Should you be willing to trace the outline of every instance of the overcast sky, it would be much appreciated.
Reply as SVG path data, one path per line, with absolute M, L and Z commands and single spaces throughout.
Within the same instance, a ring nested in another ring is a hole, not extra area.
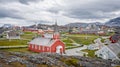
M 120 16 L 120 0 L 0 0 L 0 24 L 9 24 L 7 23 L 18 25 L 28 25 L 35 24 L 35 22 L 40 23 L 51 24 L 55 23 L 55 20 L 57 20 L 58 24 L 61 25 L 62 25 L 75 22 L 87 22 L 85 23 L 93 22 L 97 22 L 95 21 L 102 22 L 102 23 L 112 18 Z

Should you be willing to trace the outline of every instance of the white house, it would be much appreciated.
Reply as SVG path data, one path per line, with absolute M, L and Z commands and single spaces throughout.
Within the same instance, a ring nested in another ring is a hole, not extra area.
M 9 31 L 7 34 L 6 38 L 9 39 L 20 39 L 20 37 L 19 33 L 18 33 L 14 31 Z
M 120 52 L 120 41 L 117 43 L 112 43 L 110 44 L 111 45 L 105 46 L 99 50 L 95 52 L 95 55 L 97 55 L 97 57 L 100 57 L 104 59 L 109 59 L 116 60 L 116 59 L 120 60 L 120 57 L 119 59 L 118 55 Z

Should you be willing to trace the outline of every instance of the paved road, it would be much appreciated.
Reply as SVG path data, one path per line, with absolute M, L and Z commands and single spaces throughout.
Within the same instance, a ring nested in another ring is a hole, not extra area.
M 69 49 L 65 51 L 66 54 L 65 55 L 71 56 L 72 55 L 79 56 L 83 56 L 84 53 L 81 51 L 79 51 L 87 48 L 87 46 L 82 46 L 84 47 L 72 48 L 74 49 Z

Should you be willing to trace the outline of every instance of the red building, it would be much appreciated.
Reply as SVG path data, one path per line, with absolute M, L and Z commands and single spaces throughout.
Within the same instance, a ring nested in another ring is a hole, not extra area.
M 113 43 L 117 43 L 119 41 L 120 37 L 120 35 L 114 34 L 114 35 L 110 37 L 110 41 Z
M 24 33 L 25 32 L 29 32 L 38 33 L 38 29 L 30 28 L 23 28 Z
M 57 23 L 55 26 L 55 32 L 52 34 L 44 34 L 43 37 L 39 37 L 34 39 L 30 42 L 29 43 L 29 50 L 36 52 L 46 52 L 59 53 L 61 54 L 65 52 L 65 44 L 60 40 L 60 36 L 58 32 L 57 31 L 57 27 L 56 29 Z
M 51 29 L 45 30 L 32 28 L 23 28 L 24 33 L 25 32 L 29 32 L 41 34 L 48 33 L 53 33 L 55 31 Z

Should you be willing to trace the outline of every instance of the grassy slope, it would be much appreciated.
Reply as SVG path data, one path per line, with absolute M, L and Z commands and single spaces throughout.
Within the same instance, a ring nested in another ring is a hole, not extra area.
M 0 46 L 10 46 L 23 45 L 27 45 L 28 40 L 10 40 L 4 39 L 6 40 L 0 40 Z
M 86 52 L 89 54 L 86 56 L 94 58 L 95 56 L 95 51 L 97 50 L 90 50 L 86 49 L 81 51 Z
M 73 42 L 68 38 L 63 38 L 65 39 L 61 39 L 65 44 L 67 46 L 74 46 L 72 44 Z
M 36 35 L 34 33 L 28 32 L 24 32 L 23 36 L 22 34 L 21 36 L 21 40 L 17 39 L 13 40 L 4 39 L 0 40 L 0 46 L 10 46 L 23 45 L 27 45 L 27 43 Z
M 32 34 L 28 35 L 24 34 L 25 35 L 21 35 L 21 38 L 26 39 L 31 39 L 35 36 Z
M 38 52 L 33 52 L 31 51 L 27 48 L 11 48 L 7 49 L 0 49 L 0 50 L 10 52 L 17 52 L 28 53 L 32 53 L 36 54 Z
M 68 37 L 72 39 L 76 42 L 80 44 L 87 45 L 92 44 L 90 43 L 94 43 L 92 42 L 100 36 L 94 35 L 88 35 L 75 34 L 70 34 Z M 86 38 L 87 35 L 87 39 Z

